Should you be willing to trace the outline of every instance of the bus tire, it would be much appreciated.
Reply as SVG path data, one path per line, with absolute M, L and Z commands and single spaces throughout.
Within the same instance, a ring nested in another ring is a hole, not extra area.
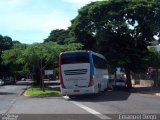
M 105 91 L 111 90 L 112 88 L 111 86 L 110 88 L 108 81 L 107 84 L 107 89 L 106 87 Z
M 73 99 L 77 96 L 73 95 L 70 95 L 68 97 L 71 99 Z
M 97 95 L 100 95 L 101 91 L 101 84 L 98 84 L 98 90 Z

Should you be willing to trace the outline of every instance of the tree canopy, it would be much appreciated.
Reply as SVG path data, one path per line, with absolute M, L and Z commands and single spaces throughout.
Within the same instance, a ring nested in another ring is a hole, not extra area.
M 7 66 L 8 69 L 7 70 L 3 70 L 5 73 L 6 74 L 9 76 L 17 77 L 17 80 L 19 77 L 23 77 L 27 75 L 28 73 L 29 75 L 29 70 L 26 64 L 26 60 L 24 58 L 24 54 L 23 56 L 24 51 L 27 47 L 29 45 L 17 43 L 14 43 L 11 49 L 3 51 L 2 55 L 3 63 L 2 61 L 3 65 Z
M 68 44 L 60 45 L 55 42 L 37 43 L 32 44 L 30 45 L 22 44 L 15 42 L 15 43 L 11 49 L 3 51 L 2 57 L 3 59 L 3 63 L 4 65 L 8 65 L 10 71 L 9 72 L 11 76 L 18 76 L 23 77 L 29 75 L 33 75 L 34 79 L 38 83 L 36 84 L 41 85 L 42 78 L 41 78 L 43 74 L 45 69 L 49 68 L 50 69 L 54 69 L 58 67 L 58 56 L 60 53 L 60 52 L 72 50 L 76 50 L 81 48 L 82 46 L 81 44 L 77 43 Z
M 0 35 L 0 52 L 3 52 L 1 51 L 6 50 L 12 47 L 13 43 L 12 44 L 12 39 L 10 37 L 6 36 L 4 36 Z
M 69 31 L 68 30 L 60 29 L 54 29 L 56 30 L 52 30 L 49 36 L 47 36 L 49 37 L 45 39 L 44 42 L 50 42 L 48 41 L 57 42 L 59 44 L 64 44 L 64 42 L 68 35 Z
M 6 67 L 8 66 L 4 66 L 1 64 L 2 62 L 2 57 L 1 56 L 3 51 L 6 50 L 10 49 L 12 47 L 13 43 L 11 38 L 7 36 L 4 36 L 0 35 L 0 69 L 1 73 L 0 71 L 0 78 L 3 74 L 4 76 L 5 70 L 9 69 Z
M 101 1 L 93 2 L 81 8 L 77 17 L 72 20 L 71 31 L 74 35 L 76 40 L 82 43 L 86 48 L 97 51 L 105 55 L 111 65 L 115 67 L 119 66 L 125 68 L 126 73 L 127 77 L 128 86 L 130 89 L 131 85 L 130 71 L 136 71 L 142 69 L 144 69 L 146 60 L 146 56 L 148 55 L 148 51 L 147 47 L 150 42 L 154 40 L 154 35 L 160 35 L 160 28 L 159 30 L 160 23 L 160 2 L 155 0 L 109 0 L 105 1 Z
M 148 59 L 148 67 L 149 67 L 153 70 L 149 72 L 148 70 L 148 74 L 151 79 L 151 75 L 152 77 L 152 78 L 154 81 L 154 86 L 157 86 L 155 87 L 160 86 L 160 81 L 157 79 L 159 79 L 158 75 L 159 76 L 160 60 L 160 51 L 157 51 L 154 47 L 150 47 L 149 49 L 150 55 L 148 57 L 149 61 Z

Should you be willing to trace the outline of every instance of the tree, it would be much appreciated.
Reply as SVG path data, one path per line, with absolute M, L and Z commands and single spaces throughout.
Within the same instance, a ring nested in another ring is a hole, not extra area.
M 89 49 L 94 50 L 101 53 L 105 55 L 111 65 L 115 67 L 119 66 L 125 68 L 127 79 L 127 86 L 129 90 L 132 86 L 131 85 L 131 76 L 130 78 L 131 71 L 136 71 L 144 69 L 147 59 L 148 51 L 147 47 L 150 41 L 154 40 L 154 35 L 159 35 L 160 31 L 159 27 L 160 23 L 159 16 L 160 18 L 160 2 L 153 0 L 116 0 L 118 1 L 111 0 L 103 1 L 93 2 L 81 8 L 77 17 L 73 21 L 72 19 L 71 31 L 74 35 L 75 39 L 83 44 Z
M 81 48 L 81 44 L 77 44 L 77 43 L 70 44 L 60 45 L 54 42 L 49 42 L 45 43 L 38 43 L 30 45 L 25 51 L 24 53 L 27 64 L 28 62 L 30 66 L 31 67 L 33 68 L 34 76 L 34 77 L 37 82 L 37 84 L 43 87 L 43 72 L 45 68 L 49 65 L 54 66 L 58 66 L 58 57 L 60 53 L 61 52 L 70 50 L 74 50 L 79 49 Z
M 26 44 L 14 43 L 11 49 L 3 51 L 2 56 L 2 60 L 3 60 L 2 64 L 8 69 L 2 71 L 6 72 L 2 74 L 10 76 L 12 76 L 16 79 L 18 79 L 24 77 L 29 74 L 29 68 L 28 68 L 25 60 L 23 54 L 25 50 L 27 47 L 27 45 Z
M 2 37 L 4 36 L 0 35 L 0 51 L 2 52 L 4 50 L 10 49 L 12 46 L 13 45 L 12 40 L 10 37 L 6 36 Z
M 68 30 L 60 29 L 55 29 L 57 30 L 52 30 L 49 36 L 47 36 L 49 37 L 45 39 L 44 42 L 50 42 L 48 41 L 57 42 L 59 44 L 64 44 L 64 42 L 68 35 L 69 31 Z
M 158 87 L 156 86 L 160 85 L 160 81 L 158 81 L 159 76 L 158 78 L 159 74 L 160 64 L 160 52 L 156 50 L 157 49 L 150 47 L 152 48 L 149 48 L 150 55 L 148 57 L 148 66 L 151 67 L 153 67 L 151 68 L 155 70 L 151 72 L 154 72 L 155 74 L 155 75 L 154 78 L 155 76 L 154 81 L 154 86 Z
M 6 71 L 6 75 L 7 74 L 17 77 L 18 76 L 23 77 L 31 73 L 33 74 L 34 78 L 35 81 L 36 79 L 36 85 L 42 86 L 43 85 L 42 82 L 44 69 L 51 66 L 53 67 L 54 66 L 55 68 L 58 67 L 58 57 L 60 53 L 61 52 L 71 50 L 76 50 L 81 48 L 83 46 L 79 43 L 74 43 L 61 45 L 51 41 L 50 42 L 40 43 L 36 43 L 29 45 L 19 43 L 21 42 L 16 41 L 15 40 L 12 48 L 8 50 L 3 50 L 2 58 L 3 60 L 3 65 L 7 66 L 9 70 L 10 71 Z
M 13 44 L 12 41 L 12 39 L 10 37 L 6 36 L 4 36 L 0 35 L 0 69 L 1 73 L 0 71 L 0 77 L 2 77 L 6 71 L 7 70 L 7 66 L 5 66 L 1 64 L 2 62 L 2 57 L 1 56 L 3 51 L 11 48 Z

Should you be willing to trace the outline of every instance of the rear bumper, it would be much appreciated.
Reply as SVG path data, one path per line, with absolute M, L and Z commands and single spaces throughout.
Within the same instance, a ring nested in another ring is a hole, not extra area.
M 92 87 L 77 88 L 73 89 L 69 89 L 61 88 L 61 91 L 62 95 L 79 95 L 90 94 L 94 94 L 95 93 L 94 88 L 94 86 L 90 86 Z

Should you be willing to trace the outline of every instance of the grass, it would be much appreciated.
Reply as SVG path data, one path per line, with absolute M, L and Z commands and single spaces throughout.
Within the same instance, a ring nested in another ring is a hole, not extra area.
M 52 87 L 45 87 L 45 92 L 39 87 L 34 86 L 30 86 L 30 88 L 29 86 L 25 92 L 25 93 L 27 96 L 31 96 L 46 97 L 58 97 L 62 96 L 60 90 L 60 88 L 58 87 L 50 88 Z

